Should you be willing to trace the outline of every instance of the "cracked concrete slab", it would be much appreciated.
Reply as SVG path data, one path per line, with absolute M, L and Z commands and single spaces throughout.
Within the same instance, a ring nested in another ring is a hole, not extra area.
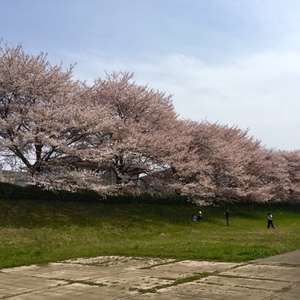
M 135 257 L 115 256 L 100 256 L 102 257 L 84 258 L 80 258 L 67 260 L 64 262 L 68 263 L 88 265 L 105 266 L 121 266 L 125 268 L 145 268 L 165 264 L 176 261 L 175 259 L 150 258 L 144 257 Z
M 268 290 L 260 289 L 255 289 L 247 287 L 239 286 L 231 286 L 215 284 L 205 283 L 200 280 L 193 282 L 184 284 L 160 290 L 157 294 L 163 295 L 167 294 L 175 296 L 179 299 L 188 299 L 188 297 L 193 297 L 197 299 L 231 299 L 235 299 L 239 300 L 244 299 L 265 299 L 273 294 L 273 292 Z
M 294 283 L 287 281 L 281 281 L 283 282 L 269 280 L 265 279 L 263 280 L 259 279 L 232 277 L 224 276 L 224 273 L 221 273 L 220 276 L 210 276 L 201 280 L 201 283 L 205 283 L 213 285 L 217 285 L 231 287 L 243 287 L 255 289 L 259 289 L 273 291 L 278 292 L 284 289 L 287 289 L 294 285 L 292 284 Z
M 246 263 L 237 263 L 194 261 L 189 260 L 179 261 L 172 259 L 148 258 L 113 256 L 105 256 L 90 258 L 81 258 L 42 265 L 37 265 L 0 269 L 0 299 L 25 300 L 46 299 L 103 299 L 107 300 L 114 299 L 118 300 L 153 299 L 175 300 L 180 299 L 257 299 L 296 299 L 300 292 L 300 267 L 298 263 L 300 256 L 300 250 L 292 253 Z
M 267 279 L 275 281 L 280 281 L 282 280 L 292 282 L 298 282 L 300 277 L 300 268 L 292 266 L 285 266 L 263 265 L 247 265 L 235 268 L 222 273 L 223 275 L 227 275 L 239 277 L 254 278 Z
M 296 285 L 291 286 L 291 288 L 283 291 L 273 296 L 272 300 L 292 300 L 299 299 L 300 291 L 300 284 L 296 284 Z
M 59 286 L 51 289 L 41 290 L 19 296 L 10 297 L 9 300 L 30 300 L 53 299 L 59 299 L 64 300 L 68 299 L 77 300 L 90 299 L 88 300 L 111 299 L 122 299 L 119 295 L 130 296 L 130 294 L 126 295 L 126 292 L 116 289 L 108 289 L 104 287 L 102 288 L 87 285 L 83 284 L 76 283 L 65 286 Z
M 61 286 L 67 284 L 64 280 L 51 280 L 43 278 L 39 278 L 28 276 L 24 276 L 22 273 L 18 274 L 6 274 L 0 272 L 0 299 L 7 298 L 14 295 L 22 295 L 36 291 L 50 289 L 54 287 Z
M 211 273 L 218 271 L 229 269 L 233 267 L 241 265 L 237 263 L 216 262 L 198 261 L 191 261 L 187 260 L 185 261 L 181 261 L 163 265 L 159 266 L 155 266 L 150 270 L 156 271 L 152 273 L 162 274 L 166 275 L 159 275 L 175 279 L 196 275 L 196 274 Z

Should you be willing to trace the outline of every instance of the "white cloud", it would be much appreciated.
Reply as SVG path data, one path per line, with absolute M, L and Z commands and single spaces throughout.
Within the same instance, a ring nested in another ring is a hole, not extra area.
M 177 54 L 170 55 L 166 57 L 155 57 L 145 62 L 123 62 L 115 60 L 102 60 L 101 56 L 81 55 L 77 57 L 78 65 L 74 72 L 82 79 L 87 79 L 91 82 L 97 77 L 105 77 L 105 70 L 109 73 L 116 71 L 131 71 L 135 73 L 135 79 L 138 84 L 148 84 L 150 88 L 158 89 L 167 94 L 173 94 L 173 102 L 176 110 L 182 118 L 188 118 L 199 121 L 204 120 L 230 125 L 236 125 L 243 129 L 249 128 L 251 135 L 260 140 L 268 148 L 274 148 L 288 150 L 300 149 L 300 134 L 297 129 L 300 125 L 300 119 L 298 115 L 300 108 L 299 94 L 300 88 L 298 81 L 300 76 L 300 52 L 273 52 L 259 53 L 230 60 L 218 66 L 208 65 L 196 58 Z

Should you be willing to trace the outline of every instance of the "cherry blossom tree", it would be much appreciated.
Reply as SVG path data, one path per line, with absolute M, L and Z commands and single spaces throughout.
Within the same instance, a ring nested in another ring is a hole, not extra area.
M 10 47 L 2 43 L 0 49 L 0 150 L 6 164 L 13 163 L 21 168 L 25 168 L 32 176 L 48 173 L 50 174 L 60 166 L 70 166 L 76 157 L 80 160 L 81 149 L 86 148 L 86 143 L 90 140 L 90 136 L 98 134 L 104 130 L 110 118 L 105 112 L 105 108 L 95 111 L 88 100 L 90 96 L 90 90 L 84 83 L 72 81 L 72 66 L 64 72 L 61 66 L 52 66 L 47 60 L 45 54 L 41 53 L 36 56 L 26 54 L 21 46 Z
M 192 198 L 212 196 L 213 183 L 209 175 L 212 171 L 211 165 L 209 165 L 209 157 L 205 157 L 204 148 L 207 146 L 208 140 L 205 140 L 205 146 L 199 139 L 201 135 L 202 124 L 191 120 L 180 120 L 177 125 L 172 128 L 169 132 L 169 137 L 165 139 L 165 147 L 164 160 L 170 168 L 172 180 L 170 182 L 170 187 L 179 194 L 191 196 Z
M 94 144 L 97 149 L 104 147 L 110 154 L 110 158 L 107 162 L 107 166 L 111 168 L 115 177 L 116 183 L 116 187 L 124 190 L 124 186 L 131 186 L 137 187 L 143 176 L 156 176 L 167 167 L 160 154 L 165 151 L 165 141 L 166 133 L 176 125 L 177 115 L 175 111 L 171 100 L 171 96 L 165 96 L 165 94 L 142 85 L 138 85 L 134 82 L 132 73 L 122 73 L 120 72 L 109 75 L 104 79 L 97 79 L 93 87 L 93 104 L 96 109 L 103 106 L 107 108 L 115 123 L 110 129 L 106 140 L 100 139 L 95 139 Z
M 299 201 L 300 191 L 300 150 L 296 151 L 270 151 L 272 166 L 271 181 L 273 185 L 272 189 L 273 199 L 277 201 Z
M 271 187 L 269 177 L 269 173 L 271 169 L 271 164 L 268 158 L 268 152 L 262 147 L 258 141 L 248 135 L 248 130 L 242 130 L 235 126 L 231 127 L 215 123 L 203 122 L 197 122 L 189 120 L 183 122 L 181 133 L 182 138 L 176 139 L 176 145 L 180 145 L 180 147 L 174 147 L 173 151 L 177 152 L 177 156 L 170 155 L 169 159 L 169 163 L 175 171 L 174 174 L 176 188 L 185 194 L 195 197 L 210 199 L 220 198 L 221 199 L 250 199 L 258 198 L 262 201 L 266 201 L 270 199 L 270 195 Z
M 300 150 L 295 150 L 297 151 L 285 151 L 281 152 L 283 156 L 286 160 L 286 168 L 289 178 L 290 182 L 290 186 L 287 192 L 288 196 L 288 199 L 294 202 L 299 202 L 300 200 Z
M 190 196 L 195 199 L 220 199 L 226 201 L 246 200 L 261 201 L 278 200 L 298 201 L 300 194 L 300 151 L 281 151 L 269 150 L 261 146 L 261 142 L 248 135 L 248 130 L 242 130 L 236 126 L 231 127 L 205 121 L 201 122 L 179 119 L 172 102 L 172 96 L 150 88 L 146 85 L 138 85 L 133 79 L 133 73 L 112 73 L 103 79 L 97 78 L 91 87 L 84 82 L 73 80 L 73 64 L 66 71 L 60 66 L 52 66 L 43 52 L 36 56 L 26 54 L 21 46 L 10 47 L 0 41 L 0 154 L 5 164 L 27 170 L 32 178 L 32 182 L 47 188 L 92 189 L 102 193 L 127 193 L 154 192 L 161 195 L 172 194 Z M 103 177 L 109 180 L 104 184 Z
M 214 168 L 214 177 L 217 190 L 218 196 L 224 196 L 234 198 L 243 198 L 247 199 L 256 197 L 257 199 L 259 197 L 261 201 L 267 201 L 269 198 L 269 187 L 267 183 L 268 172 L 270 171 L 270 164 L 264 148 L 259 141 L 248 135 L 248 130 L 242 130 L 235 126 L 231 127 L 225 126 L 220 126 L 217 132 L 219 133 L 216 139 L 218 142 L 217 148 L 213 149 L 212 159 Z

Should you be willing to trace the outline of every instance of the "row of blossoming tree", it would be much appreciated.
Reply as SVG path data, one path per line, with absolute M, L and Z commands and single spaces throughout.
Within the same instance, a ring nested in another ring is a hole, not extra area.
M 146 86 L 137 85 L 133 80 L 133 74 L 120 72 L 107 75 L 105 79 L 97 78 L 92 85 L 73 80 L 73 65 L 66 70 L 60 65 L 53 66 L 48 62 L 46 54 L 32 55 L 26 54 L 21 46 L 11 47 L 1 41 L 0 48 L 0 148 L 3 165 L 30 173 L 30 181 L 46 188 L 75 190 L 82 189 L 91 189 L 103 194 L 112 193 L 118 194 L 129 193 L 154 192 L 159 195 L 177 194 L 190 196 L 194 199 L 216 199 L 266 201 L 272 200 L 283 201 L 298 201 L 300 194 L 300 151 L 278 151 L 266 149 L 245 130 L 213 123 L 179 119 L 172 103 L 172 97 Z M 109 179 L 104 183 L 103 179 L 104 175 Z

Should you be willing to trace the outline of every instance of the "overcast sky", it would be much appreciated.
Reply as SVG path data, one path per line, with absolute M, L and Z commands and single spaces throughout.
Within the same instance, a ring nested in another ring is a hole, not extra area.
M 253 136 L 269 149 L 286 150 L 300 150 L 300 0 L 294 0 L 43 0 L 0 0 L 0 37 L 10 45 L 15 46 L 21 43 L 27 53 L 37 54 L 42 51 L 48 53 L 48 58 L 52 64 L 62 63 L 66 68 L 73 63 L 77 63 L 74 73 L 77 78 L 91 82 L 98 77 L 105 78 L 105 72 L 122 71 L 134 72 L 136 82 L 173 95 L 173 103 L 181 118 L 199 121 L 205 120 L 249 130 L 249 135 Z

